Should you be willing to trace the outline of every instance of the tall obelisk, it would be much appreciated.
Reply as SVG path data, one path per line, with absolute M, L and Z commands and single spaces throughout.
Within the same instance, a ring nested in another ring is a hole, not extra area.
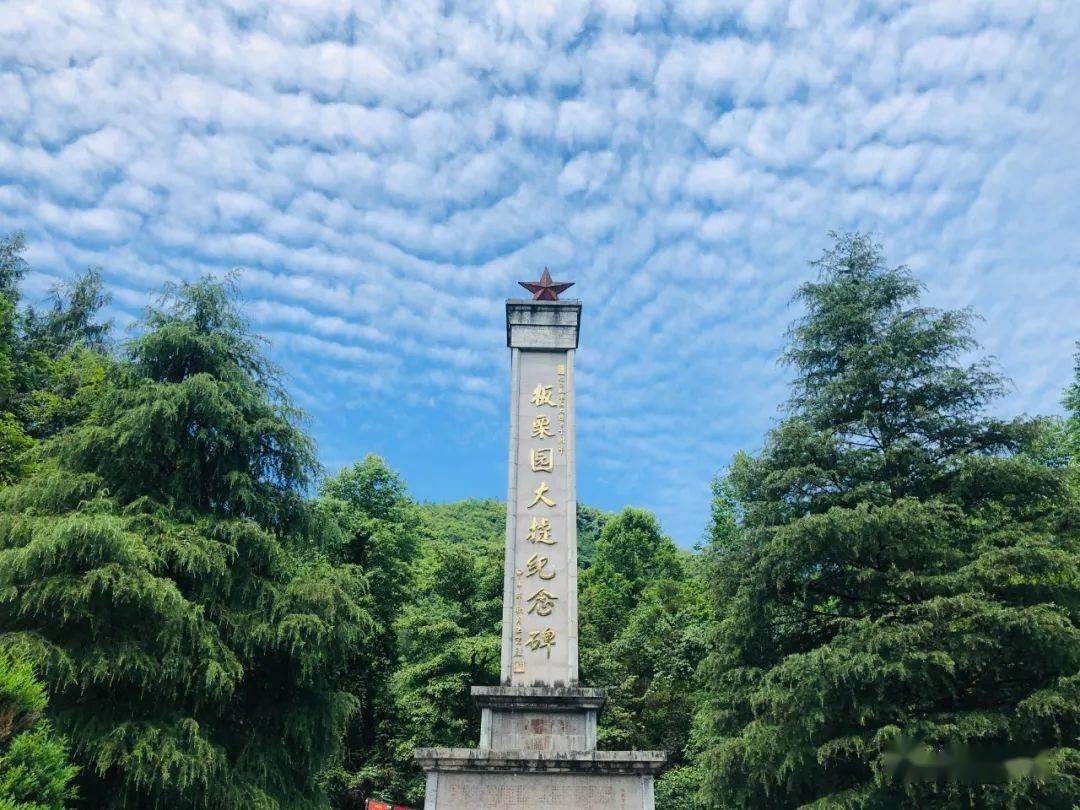
M 572 283 L 553 281 L 546 267 L 539 282 L 521 282 L 534 298 L 506 301 L 507 344 L 511 350 L 510 433 L 502 646 L 500 687 L 472 687 L 472 695 L 482 711 L 480 742 L 478 749 L 418 748 L 415 757 L 427 773 L 426 810 L 463 810 L 480 807 L 492 810 L 653 810 L 653 776 L 666 761 L 663 752 L 613 752 L 596 750 L 598 716 L 605 699 L 604 690 L 584 688 L 578 685 L 576 498 L 574 440 L 574 362 L 579 336 L 581 302 L 557 299 Z
M 565 687 L 578 685 L 576 514 L 574 438 L 573 362 L 578 342 L 581 306 L 579 301 L 559 301 L 556 296 L 570 284 L 555 284 L 546 268 L 539 283 L 522 283 L 534 289 L 534 301 L 507 301 L 507 341 L 511 351 L 511 397 L 501 682 L 505 685 Z

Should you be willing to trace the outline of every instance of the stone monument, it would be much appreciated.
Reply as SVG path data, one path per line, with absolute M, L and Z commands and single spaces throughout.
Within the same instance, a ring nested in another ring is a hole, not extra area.
M 506 301 L 507 343 L 511 350 L 511 407 L 500 687 L 473 686 L 472 694 L 483 715 L 478 749 L 418 748 L 414 755 L 427 774 L 425 810 L 572 810 L 653 810 L 653 776 L 665 762 L 664 752 L 597 751 L 597 718 L 605 700 L 604 690 L 580 687 L 578 678 L 576 505 L 574 419 L 574 355 L 578 345 L 581 302 L 557 299 L 573 283 L 553 282 L 546 267 L 539 282 L 520 282 L 534 298 Z

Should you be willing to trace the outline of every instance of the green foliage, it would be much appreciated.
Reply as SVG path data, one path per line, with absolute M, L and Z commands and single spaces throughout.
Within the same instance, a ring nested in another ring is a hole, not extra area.
M 385 795 L 419 803 L 423 796 L 423 780 L 411 757 L 414 749 L 421 746 L 475 746 L 479 737 L 479 715 L 470 698 L 470 686 L 498 683 L 501 642 L 501 632 L 505 506 L 495 501 L 470 500 L 454 504 L 424 505 L 421 518 L 422 549 L 415 565 L 412 598 L 402 606 L 396 624 L 401 650 L 400 666 L 389 676 L 394 703 L 394 738 L 390 752 L 395 780 L 388 787 Z
M 290 403 L 280 385 L 276 370 L 264 357 L 261 340 L 251 335 L 230 299 L 230 287 L 206 281 L 172 290 L 161 308 L 148 312 L 145 332 L 128 346 L 129 362 L 119 366 L 107 396 L 98 397 L 98 419 L 55 447 L 59 459 L 102 478 L 123 504 L 145 497 L 182 508 L 252 519 L 262 525 L 286 531 L 297 529 L 307 516 L 301 492 L 317 470 L 313 443 L 299 424 L 300 414 Z
M 788 416 L 769 436 L 761 455 L 738 457 L 717 499 L 708 563 L 717 618 L 711 652 L 701 671 L 707 691 L 699 725 L 706 785 L 701 798 L 716 807 L 1065 807 L 1080 794 L 1080 626 L 1080 543 L 1077 501 L 1069 497 L 1061 473 L 1016 454 L 1032 445 L 1033 424 L 984 418 L 980 411 L 1004 386 L 986 362 L 960 363 L 974 347 L 968 313 L 940 312 L 917 305 L 919 286 L 904 268 L 886 269 L 879 248 L 860 235 L 847 235 L 816 263 L 822 276 L 799 291 L 807 315 L 792 328 L 788 359 L 796 373 Z M 924 769 L 911 750 L 970 750 L 1000 780 L 973 778 L 959 766 Z M 742 525 L 731 524 L 733 502 Z
M 576 513 L 578 566 L 583 570 L 591 566 L 598 541 L 607 522 L 614 516 L 610 513 L 585 504 L 578 503 Z
M 316 776 L 335 760 L 356 699 L 343 689 L 347 661 L 368 640 L 372 626 L 363 577 L 354 564 L 331 565 L 320 550 L 334 547 L 338 528 L 301 496 L 316 467 L 312 448 L 261 349 L 235 311 L 228 288 L 206 281 L 176 289 L 147 319 L 146 330 L 94 387 L 84 419 L 42 443 L 40 464 L 30 477 L 0 493 L 0 641 L 37 663 L 53 695 L 49 715 L 72 742 L 81 763 L 80 793 L 91 806 L 188 807 L 317 807 L 326 803 Z
M 71 783 L 78 770 L 69 760 L 67 741 L 55 733 L 50 722 L 42 716 L 47 702 L 44 686 L 36 679 L 30 664 L 5 652 L 0 652 L 0 808 L 15 810 L 59 810 L 77 797 Z
M 1063 435 L 1061 443 L 1070 464 L 1080 467 L 1080 342 L 1078 342 L 1076 353 L 1074 357 L 1074 377 L 1065 394 L 1063 402 L 1067 415 L 1063 425 Z
M 580 637 L 582 682 L 608 689 L 609 695 L 597 734 L 602 748 L 666 750 L 676 765 L 683 761 L 696 701 L 692 677 L 705 652 L 707 609 L 704 580 L 697 574 L 696 560 L 679 552 L 650 512 L 629 507 L 607 522 L 596 545 L 593 565 L 580 575 Z
M 655 783 L 655 806 L 664 810 L 699 810 L 703 807 L 699 798 L 702 777 L 700 764 L 693 764 L 676 766 L 660 776 Z
M 659 523 L 651 513 L 640 509 L 628 508 L 607 523 L 596 545 L 593 564 L 580 580 L 580 600 L 583 614 L 588 616 L 589 630 L 601 644 L 610 642 L 626 624 L 627 617 L 638 603 L 644 588 L 661 580 L 682 581 L 686 576 L 678 551 L 670 539 L 662 533 Z
M 20 355 L 20 411 L 27 433 L 35 439 L 45 439 L 83 421 L 88 415 L 111 364 L 108 341 L 111 323 L 97 321 L 100 311 L 108 302 L 100 272 L 91 269 L 70 284 L 54 287 L 50 308 L 41 313 L 29 307 L 22 315 Z
M 335 804 L 343 807 L 360 806 L 371 791 L 399 781 L 395 769 L 396 763 L 389 753 L 395 749 L 399 730 L 389 676 L 398 664 L 400 653 L 395 620 L 413 590 L 413 565 L 419 550 L 420 511 L 408 496 L 404 482 L 381 458 L 371 455 L 340 472 L 321 485 L 319 505 L 339 527 L 336 545 L 328 551 L 335 562 L 357 565 L 363 570 L 371 598 L 369 607 L 375 624 L 369 642 L 354 651 L 348 667 L 347 689 L 357 700 L 359 707 L 345 733 L 343 762 L 325 775 Z
M 88 391 L 102 381 L 108 360 L 105 354 L 110 325 L 96 321 L 99 311 L 107 302 L 99 272 L 89 271 L 69 285 L 55 288 L 50 308 L 42 314 L 30 308 L 19 311 L 18 283 L 28 269 L 21 256 L 26 244 L 20 235 L 0 239 L 0 485 L 13 482 L 33 468 L 30 452 L 35 440 L 51 436 L 85 417 L 91 398 Z
M 0 239 L 0 485 L 9 483 L 18 477 L 23 468 L 22 455 L 30 448 L 31 442 L 15 412 L 18 392 L 16 366 L 17 340 L 16 320 L 18 295 L 17 283 L 25 271 L 25 265 L 21 258 L 23 242 L 20 236 Z
M 25 249 L 25 239 L 22 234 L 17 233 L 0 238 L 0 297 L 14 303 L 18 301 L 18 284 L 25 275 L 28 268 L 22 254 Z
M 18 419 L 12 413 L 0 411 L 0 486 L 13 482 L 21 475 L 25 467 L 24 457 L 32 446 L 32 441 L 26 434 Z
M 488 553 L 496 546 L 500 548 L 505 541 L 506 521 L 506 505 L 501 501 L 490 499 L 468 499 L 461 501 L 443 504 L 427 503 L 421 508 L 422 533 L 426 541 L 462 545 L 481 554 Z
M 40 353 L 34 355 L 36 380 L 21 397 L 20 410 L 23 423 L 29 436 L 36 440 L 45 439 L 86 420 L 100 395 L 100 391 L 112 366 L 112 361 L 109 356 L 84 347 L 76 347 L 51 359 Z
M 53 288 L 49 307 L 42 312 L 29 308 L 23 316 L 23 328 L 27 353 L 39 353 L 51 358 L 59 356 L 80 347 L 100 353 L 107 351 L 111 322 L 98 322 L 98 314 L 110 301 L 105 292 L 101 272 L 93 268 L 71 282 L 60 284 Z

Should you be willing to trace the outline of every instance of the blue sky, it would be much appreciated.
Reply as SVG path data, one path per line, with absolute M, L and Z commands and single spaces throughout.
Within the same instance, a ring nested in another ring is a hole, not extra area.
M 785 372 L 775 362 L 795 311 L 789 300 L 833 228 L 873 230 L 893 263 L 908 263 L 925 283 L 927 304 L 972 307 L 983 316 L 977 336 L 1015 383 L 1002 413 L 1057 411 L 1080 329 L 1080 47 L 1080 4 L 1072 0 L 943 0 L 939 2 L 808 0 L 558 0 L 382 3 L 335 0 L 101 2 L 97 0 L 0 1 L 0 231 L 24 230 L 34 271 L 24 286 L 31 299 L 88 266 L 102 267 L 113 297 L 112 315 L 123 331 L 164 281 L 238 269 L 250 318 L 270 340 L 331 470 L 371 451 L 387 456 L 420 499 L 504 496 L 508 371 L 501 302 L 546 266 L 585 303 L 578 378 L 579 498 L 610 510 L 629 504 L 652 508 L 683 546 L 698 540 L 708 514 L 708 480 L 741 448 L 756 449 L 785 397 Z

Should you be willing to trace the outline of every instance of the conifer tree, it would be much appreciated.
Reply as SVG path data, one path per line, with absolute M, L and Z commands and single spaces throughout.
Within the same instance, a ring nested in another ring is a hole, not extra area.
M 713 651 L 702 670 L 708 702 L 700 717 L 707 777 L 703 798 L 715 807 L 1069 807 L 1080 793 L 1080 572 L 1079 511 L 1063 485 L 1063 473 L 1016 455 L 1030 442 L 1031 423 L 986 418 L 983 409 L 1003 391 L 1003 381 L 986 361 L 965 362 L 975 348 L 969 312 L 942 312 L 918 305 L 920 286 L 905 268 L 888 269 L 877 244 L 858 234 L 841 236 L 816 264 L 820 276 L 798 292 L 806 313 L 792 328 L 787 359 L 795 373 L 787 416 L 770 434 L 760 455 L 737 457 L 728 480 L 743 522 L 739 531 L 723 530 L 723 547 L 711 556 L 718 621 Z
M 580 626 L 581 678 L 586 685 L 608 689 L 608 700 L 600 719 L 598 737 L 601 748 L 665 750 L 676 771 L 685 764 L 695 700 L 692 678 L 705 652 L 706 607 L 704 581 L 697 573 L 697 560 L 678 550 L 651 512 L 628 507 L 607 521 L 596 544 L 592 565 L 580 575 Z M 693 774 L 684 772 L 660 778 L 657 792 L 670 806 L 678 806 L 682 796 L 692 795 Z
M 19 235 L 0 239 L 0 486 L 15 480 L 23 469 L 22 456 L 33 444 L 17 414 L 18 375 L 17 370 L 17 353 L 18 283 L 24 274 L 26 268 L 21 256 L 23 241 Z
M 1064 453 L 1069 463 L 1075 467 L 1080 468 L 1080 343 L 1078 341 L 1074 358 L 1074 377 L 1066 391 L 1063 402 L 1066 410 L 1066 417 L 1064 421 L 1063 439 Z
M 320 505 L 340 528 L 339 540 L 329 553 L 335 563 L 355 564 L 363 570 L 371 595 L 370 608 L 375 625 L 369 643 L 355 650 L 348 667 L 347 690 L 357 698 L 359 709 L 350 722 L 345 735 L 343 762 L 326 775 L 336 807 L 361 807 L 373 788 L 394 786 L 393 738 L 401 730 L 394 712 L 394 700 L 390 690 L 391 674 L 399 663 L 400 652 L 395 621 L 410 599 L 413 580 L 413 564 L 419 549 L 419 513 L 400 476 L 380 457 L 370 455 L 326 480 L 320 488 Z
M 100 272 L 91 269 L 68 284 L 59 284 L 53 289 L 50 307 L 42 311 L 21 305 L 18 284 L 29 269 L 22 257 L 26 242 L 19 234 L 0 239 L 0 484 L 9 483 L 28 471 L 28 452 L 36 440 L 50 436 L 84 418 L 88 390 L 100 383 L 107 368 L 110 324 L 99 320 L 100 311 L 108 302 Z
M 316 777 L 334 758 L 356 700 L 341 688 L 348 655 L 367 640 L 371 623 L 362 576 L 354 565 L 332 566 L 320 556 L 334 527 L 306 502 L 303 493 L 316 469 L 313 448 L 261 347 L 239 315 L 226 285 L 205 281 L 172 290 L 100 385 L 85 395 L 92 401 L 83 420 L 41 443 L 38 467 L 29 478 L 0 492 L 0 646 L 17 650 L 38 665 L 52 694 L 49 715 L 71 742 L 82 769 L 77 788 L 89 807 L 302 808 L 326 805 Z
M 470 686 L 498 684 L 499 676 L 503 579 L 502 574 L 505 506 L 494 501 L 466 501 L 458 504 L 430 505 L 425 511 L 421 525 L 422 547 L 414 566 L 411 598 L 400 610 L 395 622 L 399 640 L 400 663 L 389 679 L 393 701 L 393 732 L 387 752 L 392 767 L 385 797 L 415 804 L 423 800 L 424 780 L 411 755 L 417 746 L 475 746 L 479 737 L 479 712 L 470 696 Z
M 50 722 L 42 715 L 47 702 L 45 688 L 37 679 L 29 663 L 0 650 L 0 807 L 4 810 L 61 810 L 77 797 L 71 783 L 78 769 L 69 761 L 67 741 L 54 731 Z

